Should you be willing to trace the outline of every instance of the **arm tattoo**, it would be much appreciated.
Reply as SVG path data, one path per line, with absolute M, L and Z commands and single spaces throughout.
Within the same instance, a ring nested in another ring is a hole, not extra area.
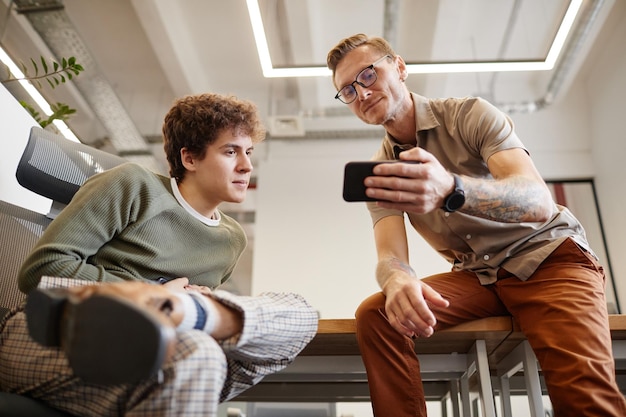
M 504 180 L 493 180 L 489 181 L 467 178 L 468 186 L 466 192 L 466 202 L 461 211 L 468 214 L 500 222 L 533 222 L 542 217 L 546 210 L 546 203 L 552 200 L 547 188 L 536 182 L 522 177 L 514 177 Z
M 397 258 L 388 258 L 378 262 L 376 270 L 376 277 L 379 284 L 382 288 L 387 280 L 395 271 L 399 270 L 405 272 L 408 276 L 416 277 L 415 273 L 411 266 Z

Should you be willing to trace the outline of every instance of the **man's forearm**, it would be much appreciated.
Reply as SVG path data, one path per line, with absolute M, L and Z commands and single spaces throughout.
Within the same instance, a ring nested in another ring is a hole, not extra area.
M 411 266 L 397 258 L 387 258 L 379 261 L 377 265 L 376 272 L 376 277 L 379 284 L 380 288 L 384 290 L 384 287 L 390 277 L 395 273 L 399 271 L 404 273 L 409 276 L 416 277 L 415 273 Z
M 496 221 L 509 223 L 520 222 L 543 222 L 550 218 L 553 206 L 552 199 L 548 189 L 542 184 L 524 177 L 510 177 L 505 180 L 488 180 L 465 177 L 462 178 L 465 186 L 466 201 L 460 212 Z

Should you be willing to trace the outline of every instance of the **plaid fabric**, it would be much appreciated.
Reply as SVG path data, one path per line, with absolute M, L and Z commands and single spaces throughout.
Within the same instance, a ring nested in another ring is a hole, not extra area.
M 137 385 L 125 385 L 107 386 L 86 384 L 74 377 L 65 357 L 59 350 L 41 347 L 29 338 L 22 306 L 14 309 L 0 325 L 0 387 L 4 391 L 21 394 L 39 399 L 56 408 L 81 416 L 216 416 L 218 403 L 232 398 L 261 380 L 264 376 L 278 371 L 287 366 L 315 335 L 318 319 L 316 311 L 299 295 L 288 293 L 265 293 L 255 297 L 245 297 L 218 290 L 211 295 L 217 300 L 243 312 L 244 326 L 242 333 L 229 340 L 218 342 L 205 333 L 197 330 L 178 332 L 175 353 L 171 361 L 165 364 L 158 376 Z M 65 287 L 84 284 L 84 281 L 61 278 L 43 277 L 40 287 Z M 93 358 L 97 361 L 97 351 Z

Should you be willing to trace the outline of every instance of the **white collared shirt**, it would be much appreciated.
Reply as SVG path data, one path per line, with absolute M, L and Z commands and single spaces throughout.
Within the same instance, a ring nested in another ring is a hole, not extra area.
M 200 221 L 204 223 L 209 226 L 217 226 L 220 224 L 220 220 L 221 216 L 218 210 L 215 211 L 216 218 L 210 218 L 205 216 L 201 214 L 192 207 L 184 198 L 180 192 L 175 178 L 170 178 L 171 184 L 172 189 L 175 197 L 181 206 L 189 213 Z

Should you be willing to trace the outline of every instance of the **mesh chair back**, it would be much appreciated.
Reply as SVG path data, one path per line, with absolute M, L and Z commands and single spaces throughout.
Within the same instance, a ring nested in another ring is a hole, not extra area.
M 24 187 L 38 194 L 63 204 L 68 204 L 75 193 L 88 178 L 97 173 L 101 172 L 125 162 L 123 158 L 91 147 L 87 145 L 70 141 L 56 134 L 36 126 L 31 129 L 28 142 L 17 169 L 16 176 L 19 183 Z
M 27 189 L 64 205 L 68 204 L 81 185 L 91 176 L 125 162 L 123 158 L 96 149 L 80 143 L 74 142 L 39 127 L 33 127 L 30 132 L 29 139 L 16 172 L 17 181 Z M 23 261 L 51 221 L 47 216 L 0 200 L 0 318 L 8 310 L 18 305 L 26 296 L 17 288 L 17 275 Z
M 2 264 L 0 271 L 0 318 L 10 309 L 18 305 L 26 296 L 17 289 L 17 275 L 22 263 L 51 220 L 44 215 L 0 200 L 0 257 Z

